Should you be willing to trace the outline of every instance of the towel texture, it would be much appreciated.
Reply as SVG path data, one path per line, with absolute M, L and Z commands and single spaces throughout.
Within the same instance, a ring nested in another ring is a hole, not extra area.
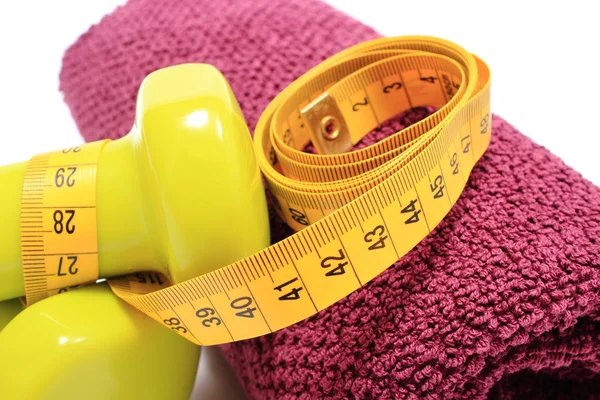
M 412 251 L 374 281 L 328 309 L 292 327 L 263 337 L 221 347 L 251 399 L 295 399 L 346 398 L 371 399 L 591 398 L 600 396 L 600 190 L 499 117 L 494 115 L 491 146 L 476 168 L 461 198 L 438 228 Z M 229 80 L 252 130 L 266 104 L 286 85 L 320 61 L 346 47 L 378 36 L 375 31 L 315 0 L 131 0 L 84 34 L 65 54 L 60 88 L 86 141 L 126 135 L 132 124 L 137 90 L 144 77 L 155 69 L 183 62 L 205 62 L 217 66 Z M 412 110 L 363 139 L 364 146 L 427 115 L 432 109 Z M 270 214 L 274 242 L 290 233 L 274 214 Z

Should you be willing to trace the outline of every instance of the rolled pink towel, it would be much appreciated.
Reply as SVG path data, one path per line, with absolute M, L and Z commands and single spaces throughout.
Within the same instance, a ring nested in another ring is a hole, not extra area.
M 292 399 L 349 398 L 370 399 L 591 398 L 600 396 L 600 190 L 499 117 L 494 115 L 491 146 L 476 167 L 461 198 L 437 229 L 390 269 L 350 296 L 303 322 L 270 335 L 221 347 L 251 399 Z M 85 140 L 124 136 L 132 125 L 136 92 L 145 75 L 158 68 L 185 62 L 211 63 L 222 71 L 231 84 L 252 131 L 267 103 L 285 86 L 320 61 L 349 46 L 378 36 L 373 30 L 315 0 L 131 0 L 84 34 L 65 54 L 60 87 Z M 366 145 L 425 116 L 431 109 L 420 109 L 409 112 L 363 140 Z M 271 222 L 274 242 L 290 232 L 272 212 Z M 555 118 L 553 110 L 539 117 Z

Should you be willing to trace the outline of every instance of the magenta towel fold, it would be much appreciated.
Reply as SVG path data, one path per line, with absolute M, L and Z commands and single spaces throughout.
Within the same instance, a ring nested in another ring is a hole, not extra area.
M 494 115 L 491 147 L 476 167 L 461 198 L 438 228 L 412 251 L 374 281 L 333 306 L 303 322 L 270 335 L 221 347 L 251 399 L 483 399 L 600 398 L 600 190 L 499 117 Z M 137 88 L 145 76 L 155 69 L 184 62 L 201 62 L 216 65 L 229 80 L 252 131 L 266 104 L 285 86 L 323 59 L 349 46 L 379 36 L 373 30 L 316 0 L 131 0 L 85 33 L 65 54 L 60 87 L 85 140 L 124 136 L 132 125 Z M 366 145 L 425 116 L 431 109 L 413 110 L 363 140 Z M 290 233 L 277 217 L 270 214 L 274 241 Z M 534 118 L 569 118 L 549 109 L 547 115 Z M 515 100 L 527 104 L 514 87 Z

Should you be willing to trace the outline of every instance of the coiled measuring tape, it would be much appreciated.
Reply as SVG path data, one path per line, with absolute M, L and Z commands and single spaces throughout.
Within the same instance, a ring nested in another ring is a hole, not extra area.
M 363 286 L 407 253 L 436 227 L 459 198 L 473 167 L 489 145 L 491 126 L 490 103 L 490 72 L 483 61 L 453 43 L 439 39 L 418 37 L 376 39 L 350 48 L 326 60 L 284 89 L 268 106 L 258 122 L 254 136 L 256 158 L 274 197 L 277 212 L 297 233 L 249 257 L 214 271 L 162 289 L 158 281 L 140 283 L 138 277 L 128 276 L 108 280 L 114 293 L 136 308 L 187 339 L 200 345 L 213 345 L 256 337 L 284 328 L 315 314 Z M 406 110 L 427 104 L 439 110 L 421 121 L 369 147 L 351 152 L 352 146 L 381 123 Z M 302 151 L 310 141 L 322 155 L 310 154 Z

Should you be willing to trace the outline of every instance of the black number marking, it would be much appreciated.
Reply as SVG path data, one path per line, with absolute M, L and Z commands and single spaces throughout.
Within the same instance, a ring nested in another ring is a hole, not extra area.
M 55 233 L 60 234 L 65 230 L 68 234 L 72 234 L 75 230 L 75 226 L 71 224 L 75 214 L 75 210 L 65 210 L 64 214 L 63 214 L 62 210 L 56 210 L 53 215 L 54 221 L 54 229 Z M 63 226 L 64 215 L 65 214 L 69 215 L 65 225 Z
M 289 212 L 290 211 L 292 215 L 292 219 L 302 225 L 308 226 L 309 224 L 306 216 L 301 212 L 292 208 L 289 208 Z
M 68 169 L 70 172 L 66 180 L 67 186 L 70 187 L 74 186 L 75 184 L 75 180 L 73 177 L 73 176 L 77 170 L 77 167 L 68 167 Z
M 339 249 L 339 256 L 331 256 L 324 258 L 321 262 L 321 267 L 327 269 L 333 267 L 337 262 L 337 267 L 334 268 L 325 273 L 326 277 L 341 275 L 345 274 L 345 270 L 344 267 L 349 264 L 344 253 L 342 249 Z
M 395 82 L 391 84 L 384 87 L 383 90 L 384 93 L 389 93 L 393 90 L 398 90 L 402 88 L 402 84 L 399 82 Z
M 417 199 L 415 199 L 410 201 L 410 203 L 401 210 L 401 213 L 412 213 L 412 214 L 406 221 L 405 219 L 405 224 L 410 224 L 419 222 L 419 216 L 422 211 L 421 209 L 417 209 L 416 205 L 417 203 Z
M 283 140 L 286 145 L 290 145 L 293 141 L 294 140 L 290 129 L 287 129 L 284 134 Z
M 352 110 L 356 112 L 359 111 L 360 107 L 366 106 L 370 103 L 368 103 L 368 99 L 365 97 L 362 102 L 355 103 L 352 107 Z
M 54 224 L 54 229 L 55 233 L 60 234 L 61 234 L 63 230 L 63 226 L 62 221 L 64 217 L 62 211 L 58 210 L 56 210 L 53 215 L 55 223 Z
M 56 173 L 55 176 L 55 186 L 57 187 L 61 187 L 65 184 L 65 180 L 68 187 L 71 187 L 75 185 L 75 180 L 73 177 L 77 169 L 77 167 L 69 167 L 66 169 L 70 172 L 66 178 L 65 179 L 65 174 L 66 170 L 63 168 L 59 168 Z
M 450 160 L 450 166 L 453 167 L 453 175 L 454 175 L 458 174 L 459 170 L 459 166 L 458 157 L 457 153 L 455 152 Z
M 460 145 L 462 146 L 462 150 L 465 154 L 469 152 L 471 144 L 471 135 L 468 135 L 461 139 L 460 140 Z
M 180 331 L 182 331 L 182 333 L 187 333 L 187 329 L 185 327 L 181 326 L 180 325 L 180 320 L 177 318 L 172 318 L 163 320 L 164 324 L 168 326 L 173 330 Z
M 177 326 L 175 327 L 171 327 L 172 330 L 181 331 L 183 332 L 181 333 L 185 333 L 184 334 L 188 332 L 186 328 L 182 326 Z
M 277 155 L 274 148 L 275 147 L 271 147 L 270 152 L 269 150 L 269 155 L 272 167 L 273 166 L 277 165 L 278 159 Z
M 434 193 L 433 199 L 437 199 L 442 198 L 444 194 L 444 190 L 443 179 L 441 175 L 438 175 L 430 186 L 431 192 Z
M 68 288 L 63 288 L 59 289 L 58 293 L 64 293 L 71 290 L 78 288 L 81 285 L 73 285 L 75 286 L 66 287 Z
M 490 113 L 486 114 L 480 122 L 481 131 L 480 132 L 481 134 L 485 134 L 488 132 L 489 124 L 489 114 Z
M 67 260 L 71 262 L 67 269 L 66 265 L 65 268 L 66 268 L 66 272 L 62 272 L 63 261 L 64 257 L 62 255 L 59 260 L 58 268 L 57 272 L 57 276 L 66 276 L 69 274 L 73 275 L 77 274 L 78 270 L 78 268 L 74 267 L 77 261 L 78 257 L 76 256 L 66 256 Z
M 218 326 L 222 323 L 220 319 L 216 317 L 211 317 L 210 319 L 206 319 L 202 321 L 202 325 L 206 327 L 210 327 L 213 326 L 213 323 L 215 324 L 214 326 Z
M 161 279 L 160 274 L 156 273 L 136 273 L 135 276 L 136 277 L 138 282 L 144 284 L 148 283 L 148 281 L 152 284 L 158 283 L 159 285 L 163 285 L 164 283 Z
M 442 74 L 441 77 L 442 77 L 443 87 L 445 88 L 447 96 L 450 98 L 454 96 L 455 93 L 451 79 L 447 74 Z
M 298 287 L 294 287 L 287 293 L 286 293 L 278 298 L 280 301 L 291 300 L 296 300 L 300 299 L 300 295 L 299 292 L 303 290 L 302 286 Z M 290 285 L 298 280 L 298 278 L 294 278 L 274 288 L 274 290 L 281 292 L 284 290 L 282 289 L 289 285 Z
M 365 234 L 364 238 L 365 242 L 370 243 L 374 240 L 375 236 L 378 238 L 376 242 L 367 248 L 370 250 L 374 250 L 381 249 L 385 248 L 385 240 L 389 238 L 386 234 L 384 237 L 385 231 L 384 225 L 378 225 L 371 231 Z
M 65 171 L 64 168 L 59 168 L 56 173 L 55 176 L 55 186 L 58 187 L 62 187 L 64 184 L 64 175 L 63 175 Z
M 439 78 L 431 76 L 430 76 L 428 77 L 420 77 L 421 82 L 422 81 L 425 81 L 433 84 L 434 82 L 435 84 L 435 80 Z
M 222 321 L 217 317 L 209 317 L 215 315 L 215 310 L 209 307 L 204 308 L 196 310 L 196 316 L 202 320 L 202 325 L 208 328 L 209 327 L 221 325 Z
M 81 150 L 80 147 L 72 147 L 61 150 L 63 151 L 61 152 L 65 154 L 72 152 L 75 153 L 77 153 Z
M 215 310 L 209 307 L 205 308 L 202 308 L 197 310 L 196 312 L 196 316 L 199 318 L 205 318 L 211 315 L 213 315 L 215 314 Z
M 233 308 L 237 310 L 243 310 L 236 313 L 237 316 L 248 318 L 254 318 L 254 312 L 258 309 L 255 307 L 249 307 L 253 302 L 251 297 L 244 296 L 233 300 L 230 305 Z

